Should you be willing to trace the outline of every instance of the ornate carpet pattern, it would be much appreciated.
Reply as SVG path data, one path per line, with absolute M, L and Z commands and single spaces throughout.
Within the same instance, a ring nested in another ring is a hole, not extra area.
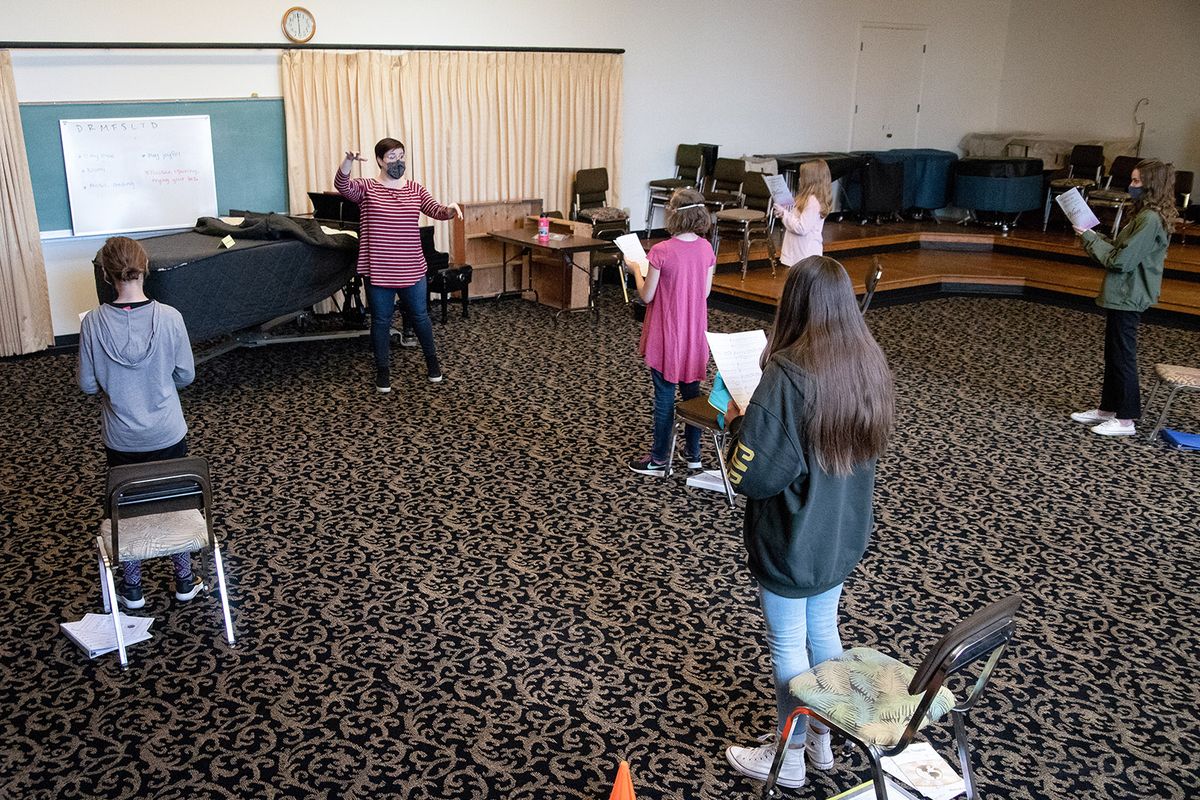
M 766 650 L 752 582 L 743 564 L 739 515 L 719 495 L 629 473 L 622 462 L 649 449 L 651 383 L 635 352 L 637 328 L 609 291 L 600 326 L 574 315 L 552 327 L 547 309 L 518 301 L 476 304 L 470 318 L 435 327 L 449 380 L 427 385 L 418 351 L 395 348 L 392 394 L 376 395 L 366 340 L 242 349 L 204 363 L 183 398 L 192 452 L 210 459 L 238 645 L 225 646 L 214 596 L 178 605 L 171 594 L 169 561 L 148 563 L 145 582 L 154 638 L 131 648 L 128 672 L 110 654 L 91 662 L 56 626 L 100 608 L 92 540 L 100 514 L 104 466 L 95 402 L 74 387 L 74 355 L 0 361 L 0 607 L 5 613 L 0 694 L 0 798 L 606 798 L 620 758 L 627 758 L 641 799 L 757 797 L 761 786 L 732 773 L 721 751 L 769 730 L 774 717 Z M 995 597 L 1024 592 L 1018 634 L 970 723 L 978 779 L 986 798 L 1186 798 L 1200 791 L 1197 724 L 1197 498 L 1200 458 L 1138 441 L 1102 439 L 1068 420 L 1068 412 L 1094 406 L 1099 391 L 1103 319 L 1095 314 L 1002 299 L 943 299 L 870 311 L 869 319 L 897 374 L 900 431 L 879 469 L 876 529 L 868 555 L 847 583 L 841 612 L 844 644 L 874 646 L 914 664 L 951 624 Z M 1197 332 L 1143 325 L 1140 362 L 1147 382 L 1154 362 L 1200 363 Z M 865 762 L 856 754 L 787 796 L 823 799 L 866 778 Z M 1200 403 L 1178 400 L 1175 426 L 1200 432 Z M 761 322 L 713 311 L 713 330 L 740 330 Z M 955 764 L 948 725 L 936 725 L 928 737 Z

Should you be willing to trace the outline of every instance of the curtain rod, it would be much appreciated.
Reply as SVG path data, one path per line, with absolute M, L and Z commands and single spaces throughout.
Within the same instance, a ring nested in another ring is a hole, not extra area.
M 485 46 L 362 44 L 224 43 L 144 42 L 56 42 L 0 41 L 0 49 L 50 49 L 97 50 L 140 49 L 171 50 L 179 49 L 196 50 L 209 50 L 251 49 L 262 50 L 379 50 L 460 51 L 546 53 L 625 54 L 624 48 L 517 47 Z

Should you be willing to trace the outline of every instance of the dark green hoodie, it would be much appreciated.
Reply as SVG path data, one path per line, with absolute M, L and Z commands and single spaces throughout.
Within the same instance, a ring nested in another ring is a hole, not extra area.
M 1081 236 L 1085 249 L 1106 271 L 1100 295 L 1096 301 L 1097 305 L 1107 309 L 1142 312 L 1158 301 L 1169 242 L 1169 237 L 1164 228 L 1161 215 L 1150 209 L 1142 209 L 1114 240 L 1110 241 L 1092 230 L 1084 231 Z
M 849 476 L 832 475 L 820 467 L 806 437 L 806 397 L 810 384 L 808 376 L 781 352 L 771 357 L 746 412 L 731 424 L 731 442 L 728 455 L 731 484 L 748 499 L 743 534 L 751 572 L 765 589 L 781 596 L 797 598 L 817 595 L 843 582 L 864 554 L 873 522 L 872 502 L 876 460 L 859 464 Z

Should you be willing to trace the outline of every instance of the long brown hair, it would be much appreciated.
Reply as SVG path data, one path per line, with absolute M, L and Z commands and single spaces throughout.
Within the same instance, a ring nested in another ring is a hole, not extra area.
M 1143 193 L 1135 207 L 1135 211 L 1149 209 L 1159 214 L 1166 233 L 1169 235 L 1174 232 L 1179 216 L 1175 203 L 1175 170 L 1171 164 L 1152 159 L 1140 161 L 1135 168 L 1138 172 L 1142 183 Z
M 834 474 L 849 475 L 855 466 L 884 452 L 894 429 L 894 383 L 884 355 L 868 329 L 857 304 L 849 276 L 839 262 L 826 256 L 809 256 L 791 268 L 783 291 L 768 346 L 764 352 L 764 361 L 781 352 L 808 374 L 805 429 L 821 468 Z
M 795 197 L 795 206 L 798 212 L 803 210 L 809 196 L 815 196 L 818 200 L 821 218 L 826 218 L 832 209 L 832 188 L 831 175 L 827 162 L 822 159 L 800 163 L 797 176 L 798 190 Z

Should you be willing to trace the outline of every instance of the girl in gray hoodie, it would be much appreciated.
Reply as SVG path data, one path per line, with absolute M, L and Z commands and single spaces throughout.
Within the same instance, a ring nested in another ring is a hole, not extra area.
M 186 427 L 177 390 L 191 383 L 195 374 L 193 355 L 184 321 L 178 310 L 145 297 L 144 282 L 148 269 L 148 255 L 138 242 L 126 237 L 112 237 L 95 257 L 106 281 L 115 286 L 117 298 L 87 313 L 81 322 L 78 384 L 85 393 L 100 396 L 102 433 L 108 466 L 181 458 L 187 454 Z M 123 562 L 123 579 L 118 589 L 119 600 L 131 610 L 144 606 L 140 561 Z M 177 600 L 191 600 L 203 587 L 192 574 L 190 553 L 174 555 Z

